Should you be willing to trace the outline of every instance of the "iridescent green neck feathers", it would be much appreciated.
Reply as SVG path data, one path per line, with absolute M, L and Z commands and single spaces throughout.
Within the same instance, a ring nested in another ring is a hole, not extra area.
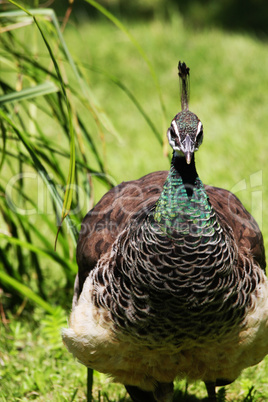
M 154 219 L 165 233 L 170 236 L 178 238 L 178 235 L 184 236 L 188 235 L 199 236 L 205 235 L 210 230 L 214 223 L 215 217 L 210 204 L 203 184 L 197 175 L 194 178 L 193 183 L 184 182 L 183 178 L 172 163 L 169 174 L 164 185 L 163 190 L 157 202 L 153 217 Z

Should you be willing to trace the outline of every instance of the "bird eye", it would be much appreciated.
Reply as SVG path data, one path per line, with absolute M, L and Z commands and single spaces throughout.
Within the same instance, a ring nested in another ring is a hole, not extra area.
M 201 129 L 197 136 L 196 141 L 198 144 L 202 142 L 203 133 L 203 129 Z
M 171 139 L 175 140 L 176 136 L 176 134 L 173 129 L 174 128 L 170 128 L 169 131 Z

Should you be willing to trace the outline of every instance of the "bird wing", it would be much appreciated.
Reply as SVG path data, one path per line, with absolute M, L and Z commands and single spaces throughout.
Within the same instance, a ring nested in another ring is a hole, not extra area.
M 246 210 L 238 198 L 231 192 L 223 189 L 206 185 L 205 187 L 211 203 L 217 214 L 221 226 L 226 228 L 229 226 L 233 230 L 234 238 L 239 249 L 246 249 L 264 271 L 266 267 L 265 252 L 262 233 L 257 223 L 250 213 Z
M 99 259 L 106 253 L 110 251 L 113 244 L 118 236 L 130 222 L 138 218 L 141 219 L 146 217 L 148 213 L 153 207 L 159 197 L 168 174 L 168 171 L 160 171 L 151 173 L 137 180 L 124 182 L 107 192 L 96 205 L 85 217 L 82 223 L 77 248 L 77 261 L 79 269 L 75 284 L 74 299 L 75 304 L 82 290 L 84 282 L 90 272 L 96 265 Z M 208 195 L 211 203 L 217 214 L 220 223 L 227 231 L 232 229 L 238 248 L 246 248 L 253 256 L 258 264 L 264 269 L 266 265 L 265 260 L 265 254 L 262 235 L 258 226 L 253 217 L 249 214 L 235 195 L 226 190 L 210 186 L 205 186 Z
M 129 223 L 138 217 L 140 218 L 145 217 L 156 202 L 161 192 L 169 171 L 160 171 L 151 173 L 137 180 L 125 182 L 123 182 L 106 193 L 96 205 L 85 217 L 82 223 L 77 246 L 77 261 L 79 269 L 78 274 L 79 280 L 75 283 L 79 282 L 79 286 L 76 286 L 74 297 L 79 295 L 83 288 L 83 284 L 89 273 L 96 265 L 100 257 L 110 250 L 114 242 L 118 236 L 125 228 Z

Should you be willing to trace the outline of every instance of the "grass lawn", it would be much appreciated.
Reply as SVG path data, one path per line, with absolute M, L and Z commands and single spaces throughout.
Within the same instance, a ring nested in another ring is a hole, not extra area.
M 128 29 L 141 45 L 156 72 L 165 107 L 165 116 L 161 110 L 158 91 L 146 64 L 128 38 L 112 24 L 102 19 L 97 23 L 85 20 L 78 26 L 70 24 L 65 30 L 65 39 L 72 54 L 87 76 L 89 84 L 117 131 L 117 136 L 105 131 L 105 143 L 95 135 L 95 145 L 105 156 L 107 171 L 116 183 L 137 178 L 152 171 L 169 168 L 169 158 L 164 156 L 163 149 L 143 117 L 126 93 L 115 82 L 114 77 L 120 80 L 136 98 L 163 136 L 175 114 L 180 110 L 179 89 L 177 66 L 179 60 L 185 61 L 191 68 L 191 92 L 190 109 L 199 116 L 204 125 L 205 140 L 197 155 L 197 167 L 200 177 L 205 183 L 225 188 L 235 193 L 257 220 L 263 232 L 266 246 L 268 250 L 268 167 L 267 160 L 268 138 L 267 134 L 268 120 L 268 70 L 267 43 L 249 35 L 221 31 L 216 29 L 198 31 L 187 26 L 178 14 L 174 14 L 169 22 L 161 20 L 125 23 Z M 9 295 L 0 295 L 2 320 L 0 327 L 0 401 L 85 401 L 86 383 L 86 369 L 74 361 L 61 344 L 59 328 L 65 325 L 70 306 L 64 306 L 67 315 L 59 315 L 56 323 L 39 308 L 30 309 L 23 304 L 16 315 L 11 316 L 5 309 L 5 302 Z M 255 367 L 247 369 L 235 383 L 226 387 L 226 399 L 222 388 L 219 401 L 268 401 L 268 358 L 261 363 Z M 123 386 L 110 384 L 106 376 L 96 373 L 94 377 L 94 401 L 129 401 Z M 186 385 L 183 381 L 176 383 L 176 400 L 197 402 L 207 395 L 203 383 L 190 384 L 185 394 Z M 95 202 L 104 193 L 105 187 L 95 186 Z M 85 122 L 92 125 L 92 133 L 96 129 L 90 117 L 85 116 Z

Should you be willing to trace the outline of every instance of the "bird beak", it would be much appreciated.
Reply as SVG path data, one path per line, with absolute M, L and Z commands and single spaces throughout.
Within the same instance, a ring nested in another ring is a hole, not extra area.
M 188 134 L 185 139 L 184 146 L 184 151 L 183 151 L 186 161 L 187 164 L 190 164 L 191 162 L 192 156 L 194 152 L 192 140 L 190 138 Z
M 192 156 L 192 152 L 189 151 L 185 153 L 186 163 L 189 164 L 191 163 Z

